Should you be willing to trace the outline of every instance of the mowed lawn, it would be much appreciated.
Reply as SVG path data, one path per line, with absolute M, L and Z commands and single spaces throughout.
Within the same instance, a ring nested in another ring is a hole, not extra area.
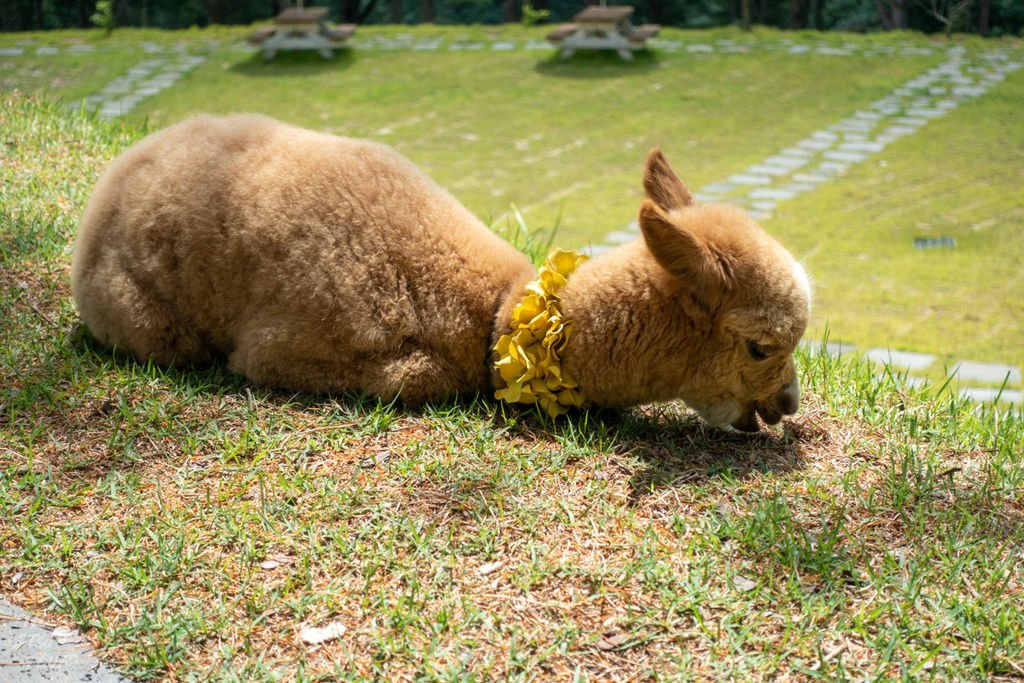
M 504 409 L 485 396 L 413 410 L 352 396 L 291 396 L 248 384 L 219 367 L 170 371 L 97 348 L 81 328 L 69 293 L 68 272 L 74 229 L 95 178 L 109 159 L 142 134 L 135 124 L 148 114 L 153 127 L 177 120 L 170 107 L 208 80 L 225 79 L 192 105 L 208 110 L 236 78 L 251 84 L 228 109 L 253 108 L 305 80 L 280 106 L 310 112 L 312 84 L 400 54 L 380 50 L 323 63 L 296 58 L 266 67 L 225 42 L 206 64 L 123 122 L 103 123 L 55 104 L 3 94 L 0 111 L 0 592 L 41 616 L 80 628 L 107 659 L 138 680 L 270 681 L 275 680 L 892 680 L 896 679 L 1011 680 L 1024 674 L 1024 426 L 1019 415 L 904 386 L 867 365 L 801 352 L 797 359 L 806 398 L 800 414 L 755 437 L 711 430 L 679 404 L 573 414 L 553 425 L 529 411 Z M 838 57 L 811 82 L 796 75 L 733 101 L 739 112 L 708 116 L 693 138 L 692 157 L 721 167 L 693 169 L 693 185 L 720 179 L 853 111 L 939 59 L 919 54 L 904 74 L 892 78 L 882 65 L 863 93 L 843 90 L 838 65 L 862 58 Z M 542 52 L 501 53 L 525 65 L 518 77 L 558 82 L 562 97 L 488 129 L 514 143 L 559 125 L 541 115 L 590 81 L 665 97 L 659 74 L 682 78 L 703 64 L 708 81 L 672 97 L 698 99 L 728 76 L 715 62 L 772 78 L 791 62 L 813 70 L 818 59 L 760 51 L 716 57 L 676 53 L 628 67 L 609 60 L 550 65 Z M 450 185 L 488 170 L 471 164 L 443 179 L 444 169 L 484 146 L 465 128 L 420 158 L 415 141 L 431 132 L 408 101 L 387 120 L 363 120 Z M 814 265 L 849 234 L 814 233 L 822 207 L 799 220 L 793 211 L 816 192 L 781 207 L 766 223 Z M 597 133 L 544 161 L 555 168 L 595 149 L 630 158 L 620 170 L 634 207 L 646 138 L 634 147 Z M 783 83 L 837 92 L 835 98 L 806 96 L 780 120 L 765 110 L 768 95 L 784 101 Z M 866 163 L 819 193 L 873 180 L 899 163 L 886 155 L 887 168 Z M 992 101 L 1020 92 L 1016 77 L 969 106 L 1007 117 Z M 623 119 L 641 114 L 632 99 L 607 99 L 592 104 Z M 558 198 L 536 202 L 526 221 L 544 228 L 544 211 L 557 216 Z M 974 160 L 975 169 L 1018 164 L 994 148 Z M 909 173 L 949 173 L 935 151 L 931 169 L 905 161 Z M 307 627 L 330 627 L 334 638 L 322 643 L 308 642 Z M 610 201 L 589 220 L 618 226 Z M 451 54 L 410 52 L 406 68 Z M 979 211 L 1013 199 L 983 193 Z M 682 171 L 688 155 L 659 139 Z M 568 193 L 560 243 L 570 240 Z M 719 34 L 698 32 L 681 38 L 706 42 Z M 614 130 L 616 117 L 586 114 Z M 350 92 L 381 86 L 353 79 Z M 295 70 L 292 78 L 267 76 L 276 68 Z M 663 111 L 648 121 L 672 127 Z M 568 69 L 577 76 L 550 76 L 548 69 Z M 739 129 L 733 116 L 763 127 Z M 590 177 L 577 167 L 568 185 Z M 529 178 L 507 186 L 538 189 Z M 702 152 L 710 145 L 731 162 Z

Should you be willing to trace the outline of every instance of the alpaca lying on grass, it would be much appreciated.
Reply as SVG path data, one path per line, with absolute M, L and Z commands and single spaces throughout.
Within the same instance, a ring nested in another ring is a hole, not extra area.
M 445 191 L 392 149 L 370 142 L 318 134 L 251 114 L 220 118 L 200 116 L 147 137 L 120 156 L 100 179 L 82 220 L 72 262 L 72 289 L 82 318 L 98 340 L 162 364 L 196 364 L 225 355 L 231 369 L 258 383 L 314 393 L 356 391 L 415 404 L 465 392 L 491 391 L 508 400 L 542 403 L 554 415 L 569 405 L 619 406 L 681 398 L 711 423 L 756 431 L 759 416 L 770 425 L 798 409 L 799 389 L 791 354 L 808 324 L 809 285 L 801 266 L 742 210 L 718 205 L 698 205 L 657 148 L 648 155 L 643 182 L 647 196 L 640 208 L 641 239 L 586 262 L 558 252 L 539 275 L 524 256 L 485 227 Z

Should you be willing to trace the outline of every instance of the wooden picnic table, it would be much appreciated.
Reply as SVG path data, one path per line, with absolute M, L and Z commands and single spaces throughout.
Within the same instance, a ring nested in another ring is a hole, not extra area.
M 660 25 L 646 24 L 635 28 L 629 20 L 635 9 L 631 6 L 595 6 L 587 7 L 575 16 L 572 23 L 563 24 L 547 35 L 547 40 L 560 49 L 562 57 L 570 57 L 579 49 L 602 50 L 615 50 L 624 60 L 632 60 L 634 50 L 646 49 L 646 40 L 660 32 Z
M 292 7 L 284 10 L 274 18 L 274 26 L 258 29 L 246 39 L 250 44 L 261 47 L 265 59 L 272 59 L 280 50 L 315 50 L 325 58 L 331 57 L 334 49 L 343 46 L 345 42 L 356 30 L 356 24 L 342 24 L 332 27 L 326 21 L 328 9 L 324 7 Z

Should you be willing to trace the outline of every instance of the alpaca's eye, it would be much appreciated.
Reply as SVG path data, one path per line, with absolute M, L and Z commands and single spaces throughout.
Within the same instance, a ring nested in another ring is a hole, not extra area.
M 747 349 L 749 354 L 754 360 L 759 361 L 765 360 L 769 357 L 770 353 L 765 347 L 752 340 L 748 340 L 747 345 Z

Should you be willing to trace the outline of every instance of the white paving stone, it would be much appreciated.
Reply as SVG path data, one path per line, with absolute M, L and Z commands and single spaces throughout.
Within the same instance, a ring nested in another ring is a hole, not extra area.
M 977 381 L 992 384 L 999 384 L 1005 380 L 1012 385 L 1019 385 L 1022 380 L 1021 368 L 1019 366 L 993 363 L 970 361 L 960 361 L 954 371 L 961 381 Z
M 740 185 L 768 185 L 772 183 L 771 178 L 761 175 L 754 175 L 746 173 L 742 173 L 740 174 L 734 174 L 728 178 L 728 182 Z
M 996 389 L 967 387 L 960 390 L 960 395 L 971 400 L 982 403 L 990 403 L 998 401 L 1014 405 L 1019 408 L 1024 405 L 1024 395 L 1021 391 L 1013 390 L 1009 390 L 1001 391 Z
M 888 365 L 892 367 L 901 368 L 914 371 L 922 371 L 928 369 L 936 360 L 935 355 L 883 348 L 872 348 L 865 353 L 865 357 L 873 361 Z
M 787 200 L 797 196 L 798 193 L 784 188 L 758 188 L 751 191 L 749 195 L 752 199 L 759 200 L 763 199 L 776 200 Z

